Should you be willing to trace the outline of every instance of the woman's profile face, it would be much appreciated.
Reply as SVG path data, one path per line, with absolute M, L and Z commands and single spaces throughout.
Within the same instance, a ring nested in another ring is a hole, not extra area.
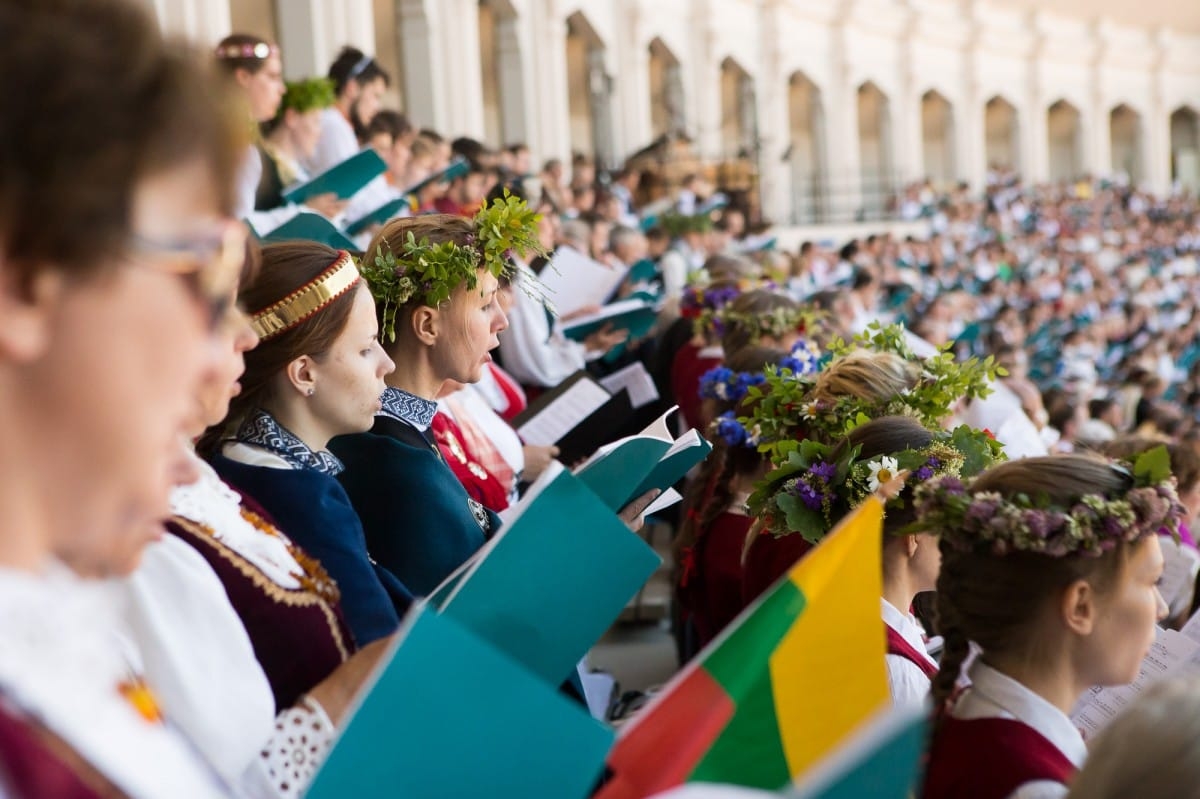
M 321 137 L 321 119 L 322 109 L 312 109 L 301 113 L 289 112 L 289 124 L 296 142 L 298 151 L 304 158 L 310 158 L 315 152 Z
M 498 333 L 509 326 L 499 298 L 498 280 L 486 270 L 480 270 L 480 276 L 474 289 L 461 286 L 454 292 L 450 302 L 441 309 L 439 336 L 434 348 L 433 359 L 437 375 L 444 380 L 452 380 L 462 383 L 475 383 L 481 379 L 483 370 L 491 360 L 490 351 L 498 347 Z
M 198 390 L 217 368 L 213 335 L 220 299 L 234 291 L 235 269 L 219 290 L 201 291 L 201 286 L 213 286 L 215 258 L 197 257 L 192 273 L 185 273 L 177 255 L 167 256 L 147 243 L 204 241 L 225 223 L 218 216 L 217 194 L 204 165 L 198 162 L 144 179 L 135 190 L 131 215 L 133 232 L 141 244 L 107 275 L 68 285 L 63 292 L 52 340 L 31 378 L 39 405 L 30 418 L 45 417 L 47 455 L 54 459 L 53 475 L 61 490 L 67 520 L 51 543 L 56 554 L 80 573 L 99 576 L 125 573 L 136 567 L 142 548 L 161 532 L 160 522 L 169 514 L 169 490 L 179 477 L 180 443 L 198 415 Z
M 345 327 L 326 353 L 314 357 L 314 393 L 309 400 L 314 414 L 329 439 L 338 435 L 368 431 L 372 427 L 375 415 L 381 408 L 381 397 L 386 386 L 383 378 L 394 370 L 395 365 L 384 351 L 379 341 L 374 301 L 364 282 L 360 282 L 354 293 L 353 304 Z
M 250 324 L 249 317 L 237 306 L 236 293 L 230 302 L 228 310 L 212 336 L 213 368 L 204 381 L 199 393 L 199 414 L 197 423 L 189 432 L 194 436 L 201 434 L 206 429 L 223 421 L 228 412 L 231 399 L 241 392 L 240 379 L 245 369 L 245 353 L 257 346 L 258 338 Z
M 281 61 L 279 55 L 271 54 L 256 72 L 240 69 L 235 72 L 236 80 L 245 93 L 253 118 L 259 122 L 265 122 L 274 119 L 286 89 L 284 82 Z
M 1098 617 L 1088 649 L 1095 673 L 1088 675 L 1090 683 L 1100 685 L 1116 685 L 1129 683 L 1137 676 L 1140 665 L 1155 639 L 1157 622 L 1166 617 L 1168 609 L 1157 587 L 1163 571 L 1163 556 L 1157 535 L 1147 535 L 1130 548 L 1127 559 L 1108 587 L 1097 597 Z

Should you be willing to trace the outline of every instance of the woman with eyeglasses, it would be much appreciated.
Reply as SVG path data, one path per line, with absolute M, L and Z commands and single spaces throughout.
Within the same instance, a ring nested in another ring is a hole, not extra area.
M 196 391 L 211 363 L 212 331 L 237 276 L 242 245 L 229 221 L 241 128 L 203 62 L 177 43 L 167 45 L 143 9 L 117 0 L 42 0 L 0 4 L 0 387 L 0 691 L 0 794 L 10 797 L 78 796 L 213 797 L 229 795 L 219 778 L 160 712 L 136 665 L 119 645 L 118 605 L 105 582 L 83 578 L 119 576 L 135 568 L 145 545 L 161 536 L 171 484 L 187 475 L 178 444 L 194 409 Z
M 343 464 L 326 448 L 333 436 L 369 430 L 379 408 L 385 377 L 395 366 L 379 344 L 374 302 L 350 254 L 310 242 L 271 244 L 262 250 L 262 269 L 239 293 L 240 304 L 249 311 L 259 345 L 246 352 L 240 393 L 230 401 L 227 417 L 206 435 L 202 448 L 223 480 L 257 500 L 279 527 L 310 556 L 316 559 L 337 585 L 344 614 L 358 647 L 392 634 L 412 598 L 405 585 L 383 566 L 376 565 L 368 553 L 361 524 L 337 478 Z

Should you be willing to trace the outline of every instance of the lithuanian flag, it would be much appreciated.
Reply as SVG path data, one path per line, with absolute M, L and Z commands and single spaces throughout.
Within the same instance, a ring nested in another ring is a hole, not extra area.
M 889 705 L 885 666 L 885 636 L 880 611 L 882 505 L 871 497 L 690 663 L 651 705 L 625 728 L 607 760 L 613 777 L 597 795 L 597 799 L 639 799 L 687 782 L 719 782 L 775 790 L 788 784 L 849 738 L 859 727 Z

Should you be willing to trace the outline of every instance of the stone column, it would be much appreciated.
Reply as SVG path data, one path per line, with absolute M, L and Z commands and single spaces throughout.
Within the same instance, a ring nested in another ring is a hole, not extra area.
M 276 0 L 280 45 L 283 51 L 285 76 L 290 79 L 324 75 L 343 45 L 351 45 L 370 55 L 375 52 L 375 30 L 372 0 Z
M 144 4 L 154 12 L 164 33 L 185 37 L 203 46 L 213 46 L 232 31 L 231 26 L 230 0 L 143 0 Z

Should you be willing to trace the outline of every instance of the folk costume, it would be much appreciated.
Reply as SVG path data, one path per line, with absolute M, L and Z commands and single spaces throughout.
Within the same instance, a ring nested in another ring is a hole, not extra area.
M 226 797 L 230 790 L 177 729 L 165 720 L 153 693 L 147 688 L 125 641 L 119 596 L 111 583 L 81 580 L 62 566 L 50 563 L 40 575 L 0 570 L 0 630 L 5 631 L 0 656 L 0 737 L 30 754 L 27 761 L 6 745 L 0 758 L 0 786 L 23 798 L 61 794 L 39 792 L 46 787 L 71 791 L 60 795 L 88 796 L 87 787 L 96 794 L 135 797 Z
M 753 522 L 745 508 L 747 492 L 735 497 L 728 508 L 713 519 L 712 523 L 701 529 L 698 519 L 695 544 L 683 554 L 683 564 L 677 591 L 696 633 L 698 646 L 703 647 L 713 640 L 745 607 L 742 597 L 742 555 L 747 535 Z
M 1187 512 L 1179 502 L 1166 449 L 1159 447 L 1139 455 L 1135 462 L 1114 462 L 1110 467 L 1129 481 L 1129 489 L 1111 493 L 1087 493 L 1059 506 L 1021 493 L 1006 496 L 986 491 L 974 492 L 950 475 L 923 485 L 914 495 L 919 525 L 939 539 L 945 565 L 964 555 L 993 558 L 1001 562 L 1012 554 L 1046 557 L 1098 557 L 1120 543 L 1131 544 L 1165 530 L 1174 535 Z M 970 795 L 991 799 L 1049 799 L 1066 795 L 1068 783 L 1088 754 L 1080 732 L 1061 708 L 989 664 L 986 647 L 967 669 L 971 687 L 946 708 L 934 733 L 923 796 L 936 799 Z M 946 630 L 947 637 L 962 632 Z
M 1082 736 L 1066 714 L 1026 687 L 977 659 L 968 670 L 972 686 L 958 699 L 950 713 L 941 721 L 933 739 L 923 793 L 924 799 L 946 799 L 969 796 L 985 799 L 1055 799 L 1066 795 L 1068 782 L 1084 762 L 1087 752 Z
M 270 682 L 277 712 L 295 704 L 303 694 L 325 679 L 355 651 L 354 638 L 342 614 L 339 588 L 321 565 L 282 533 L 268 518 L 265 511 L 221 481 L 212 468 L 200 460 L 201 479 L 192 484 L 175 488 L 172 497 L 173 516 L 167 530 L 196 550 L 216 574 L 249 635 L 256 656 Z
M 116 584 L 121 593 L 130 661 L 135 663 L 171 725 L 181 730 L 221 777 L 242 796 L 295 798 L 303 791 L 332 745 L 336 730 L 323 708 L 310 698 L 298 695 L 280 707 L 255 652 L 262 644 L 252 640 L 218 573 L 198 550 L 177 533 L 148 546 L 136 572 Z M 303 664 L 309 654 L 302 637 L 292 641 L 291 661 Z M 177 512 L 181 503 L 178 488 L 172 499 Z M 314 651 L 320 659 L 320 641 Z
M 421 397 L 395 386 L 386 388 L 371 432 L 335 437 L 329 447 L 347 466 L 338 477 L 363 523 L 368 546 L 381 565 L 393 571 L 417 595 L 427 595 L 476 552 L 499 527 L 499 516 L 470 496 L 440 453 L 431 428 L 439 405 L 430 397 Z M 497 277 L 510 270 L 509 254 L 537 250 L 537 215 L 518 199 L 507 194 L 477 214 L 472 245 L 409 240 L 398 252 L 385 245 L 361 267 L 380 314 L 380 340 L 393 344 L 396 339 L 396 317 L 405 306 L 442 307 L 459 287 L 476 287 L 481 269 Z
M 509 327 L 499 335 L 499 352 L 505 369 L 525 388 L 538 390 L 555 387 L 602 353 L 589 353 L 584 345 L 565 336 L 559 324 L 537 291 L 538 279 L 532 268 L 522 261 L 515 259 L 517 266 L 513 280 L 514 302 L 508 317 Z
M 443 457 L 430 430 L 437 407 L 436 403 L 390 386 L 383 394 L 383 408 L 370 432 L 337 437 L 329 447 L 346 466 L 337 478 L 362 522 L 366 543 L 381 567 L 390 571 L 417 595 L 427 595 L 483 545 L 486 539 L 499 528 L 499 517 L 470 496 Z
M 927 653 L 920 625 L 911 614 L 902 612 L 885 599 L 881 599 L 882 617 L 886 627 L 887 653 L 885 657 L 890 692 L 894 704 L 919 704 L 925 702 L 929 694 L 932 680 L 938 669 L 938 665 Z
M 210 461 L 220 478 L 253 498 L 302 551 L 318 562 L 337 585 L 343 615 L 359 647 L 393 633 L 412 601 L 412 595 L 401 579 L 371 558 L 362 525 L 337 477 L 344 467 L 329 451 L 314 451 L 261 407 L 244 418 L 233 439 Z M 260 339 L 267 339 L 311 316 L 356 286 L 361 277 L 351 256 L 342 250 L 333 264 L 309 284 L 271 306 L 253 313 L 252 324 Z M 309 589 L 324 596 L 318 611 L 322 619 L 313 619 L 325 625 L 326 640 L 333 641 L 327 611 L 334 603 L 328 580 L 310 564 L 305 577 L 313 582 Z M 280 694 L 282 698 L 292 691 L 281 684 Z M 276 558 L 283 557 L 276 546 Z

